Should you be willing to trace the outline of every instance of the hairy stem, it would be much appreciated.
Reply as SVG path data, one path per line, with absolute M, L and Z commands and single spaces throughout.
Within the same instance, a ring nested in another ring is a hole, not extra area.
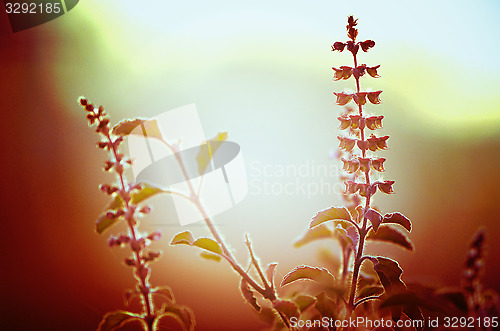
M 147 325 L 148 331 L 153 331 L 154 309 L 150 289 L 146 276 L 142 277 L 136 271 L 136 276 L 140 282 L 141 288 L 140 293 L 143 299 L 144 308 L 146 315 L 144 319 Z M 124 207 L 126 215 L 128 215 L 127 219 L 127 223 L 131 236 L 134 241 L 137 241 L 137 232 L 136 225 L 137 223 L 134 218 L 132 209 L 130 205 L 130 193 L 125 183 L 125 179 L 123 175 L 123 171 L 116 171 L 119 178 L 121 188 L 120 193 L 125 205 Z M 114 144 L 109 132 L 103 133 L 108 141 L 111 151 L 116 162 L 120 161 L 119 153 L 117 148 Z M 142 248 L 139 251 L 134 250 L 134 255 L 136 262 L 135 270 L 143 270 L 146 266 L 140 255 Z M 97 116 L 97 114 L 94 109 L 93 113 Z M 98 119 L 100 124 L 101 119 Z
M 277 299 L 275 291 L 269 287 L 265 281 L 264 283 L 264 287 L 260 286 L 241 266 L 234 257 L 219 233 L 216 227 L 207 213 L 199 198 L 199 187 L 196 192 L 190 180 L 182 158 L 179 154 L 177 148 L 162 140 L 162 141 L 174 154 L 178 164 L 186 180 L 189 192 L 190 192 L 190 200 L 197 208 L 214 238 L 220 246 L 224 257 L 230 264 L 235 271 L 253 288 L 267 299 L 272 302 Z
M 371 196 L 371 190 L 367 188 L 367 194 L 365 204 L 362 228 L 357 227 L 359 235 L 359 241 L 354 263 L 353 278 L 352 276 L 351 288 L 348 305 L 353 309 L 355 308 L 354 302 L 359 274 L 360 269 L 362 262 L 364 246 L 365 242 L 365 238 L 368 231 L 367 228 L 368 224 L 366 215 L 366 211 L 370 208 Z M 371 183 L 370 178 L 370 169 L 368 169 L 364 172 L 365 182 L 369 188 Z M 357 93 L 361 92 L 359 79 L 360 77 L 355 74 L 356 87 Z M 365 138 L 364 125 L 360 127 L 360 135 L 362 142 L 366 141 Z M 359 115 L 363 117 L 363 108 L 362 104 L 358 100 L 358 105 Z M 352 52 L 353 56 L 354 64 L 355 69 L 358 65 L 356 52 Z M 366 150 L 361 148 L 362 156 L 364 159 L 366 156 Z

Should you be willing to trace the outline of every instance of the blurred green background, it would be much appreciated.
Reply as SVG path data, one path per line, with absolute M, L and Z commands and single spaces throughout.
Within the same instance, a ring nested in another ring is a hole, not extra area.
M 354 87 L 353 81 L 333 82 L 331 66 L 352 65 L 348 54 L 331 52 L 331 43 L 345 40 L 346 17 L 351 14 L 359 19 L 360 39 L 375 39 L 375 48 L 359 55 L 359 62 L 371 65 L 381 64 L 379 79 L 362 78 L 362 88 L 382 89 L 382 105 L 366 107 L 369 113 L 385 115 L 383 134 L 390 135 L 389 150 L 379 154 L 387 159 L 384 179 L 396 180 L 394 196 L 377 196 L 375 200 L 383 212 L 401 211 L 413 220 L 415 252 L 411 253 L 382 244 L 368 246 L 368 252 L 396 257 L 405 270 L 403 280 L 441 286 L 458 286 L 469 239 L 481 225 L 487 229 L 488 255 L 486 260 L 485 285 L 498 291 L 500 215 L 500 152 L 499 65 L 500 5 L 499 1 L 420 1 L 416 3 L 397 1 L 301 1 L 223 1 L 147 2 L 86 0 L 62 17 L 32 29 L 12 34 L 4 16 L 0 27 L 1 91 L 4 184 L 1 189 L 3 210 L 3 317 L 7 329 L 84 330 L 95 328 L 103 313 L 122 307 L 121 290 L 134 285 L 130 271 L 121 264 L 123 251 L 107 249 L 106 238 L 94 233 L 94 221 L 106 204 L 106 197 L 98 192 L 97 185 L 114 180 L 99 169 L 106 156 L 93 147 L 98 137 L 90 130 L 76 100 L 81 94 L 106 107 L 115 123 L 125 118 L 148 117 L 195 102 L 208 138 L 223 130 L 241 146 L 250 185 L 248 197 L 239 205 L 214 219 L 242 262 L 247 260 L 242 234 L 248 232 L 263 263 L 278 261 L 278 278 L 298 264 L 320 265 L 316 252 L 321 246 L 339 251 L 335 242 L 323 241 L 296 250 L 292 244 L 318 210 L 343 203 L 336 192 L 294 192 L 286 194 L 258 191 L 266 182 L 279 188 L 292 183 L 340 187 L 337 176 L 324 177 L 313 171 L 326 166 L 336 175 L 339 165 L 328 153 L 337 148 L 338 116 L 343 109 L 335 104 L 332 92 Z M 226 264 L 202 260 L 192 248 L 167 246 L 173 234 L 188 229 L 199 235 L 208 233 L 200 223 L 183 228 L 172 223 L 172 205 L 167 196 L 153 199 L 155 210 L 145 222 L 146 229 L 162 229 L 165 238 L 156 246 L 164 250 L 164 256 L 153 268 L 152 284 L 169 284 L 180 302 L 194 308 L 200 330 L 253 330 L 263 326 L 238 292 L 238 278 Z M 306 167 L 305 175 L 263 174 L 263 169 L 277 169 Z

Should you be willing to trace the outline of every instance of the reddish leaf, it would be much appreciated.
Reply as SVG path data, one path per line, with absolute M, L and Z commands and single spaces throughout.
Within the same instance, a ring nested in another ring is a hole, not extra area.
M 406 286 L 400 278 L 403 271 L 397 262 L 391 259 L 378 256 L 380 257 L 368 257 L 374 263 L 374 269 L 377 273 L 384 289 L 387 294 L 406 292 Z
M 113 127 L 112 132 L 114 135 L 118 135 L 125 136 L 132 134 L 142 136 L 144 136 L 143 129 L 144 128 L 146 132 L 147 137 L 153 138 L 162 139 L 162 135 L 156 119 L 148 120 L 135 119 L 133 120 L 126 120 L 122 121 Z
M 413 250 L 413 245 L 405 233 L 402 232 L 395 228 L 388 225 L 384 225 L 379 228 L 377 232 L 370 230 L 366 238 L 368 240 L 375 240 L 388 242 L 393 243 L 407 249 L 411 251 Z
M 305 234 L 295 241 L 294 245 L 295 247 L 299 247 L 314 241 L 327 238 L 333 238 L 334 234 L 334 231 L 333 231 L 328 227 L 324 224 L 312 228 L 308 229 L 307 229 Z
M 175 303 L 175 299 L 172 291 L 169 287 L 165 286 L 160 286 L 162 287 L 157 287 L 153 289 L 152 288 L 152 293 L 157 294 L 165 298 L 170 302 Z
M 312 218 L 312 221 L 308 227 L 312 228 L 330 220 L 345 220 L 350 221 L 351 217 L 348 211 L 345 207 L 333 207 L 326 209 L 319 212 Z
M 465 297 L 463 292 L 459 290 L 446 290 L 438 293 L 438 297 L 443 299 L 447 301 L 458 309 L 462 311 L 463 312 L 467 312 L 468 308 L 467 300 Z
M 281 300 L 277 300 L 273 302 L 273 307 L 279 312 L 283 314 L 288 317 L 288 319 L 299 316 L 299 310 L 298 306 L 294 303 L 290 301 Z
M 246 300 L 255 310 L 259 312 L 261 308 L 257 303 L 255 296 L 254 298 L 254 293 L 250 288 L 247 282 L 243 279 L 242 279 L 240 283 L 240 289 L 243 296 Z
M 268 280 L 271 284 L 271 287 L 274 288 L 274 279 L 276 272 L 276 270 L 278 263 L 274 262 L 276 263 L 271 263 L 267 265 L 266 271 L 266 275 Z
M 289 273 L 285 275 L 282 281 L 280 286 L 284 286 L 300 279 L 306 279 L 315 281 L 323 284 L 330 285 L 334 283 L 335 279 L 327 269 L 323 268 L 318 268 L 304 265 L 293 268 Z
M 311 306 L 316 303 L 317 299 L 313 297 L 306 295 L 297 295 L 293 300 L 296 305 L 297 305 L 300 311 L 301 312 L 302 312 Z
M 123 294 L 124 303 L 127 307 L 133 300 L 133 299 L 139 296 L 139 294 L 137 291 L 133 290 L 125 290 Z
M 374 232 L 376 233 L 382 221 L 382 216 L 379 212 L 375 210 L 370 208 L 365 214 L 366 218 L 369 219 L 372 224 Z
M 317 301 L 316 302 L 315 307 L 321 315 L 321 316 L 336 319 L 335 312 L 338 308 L 336 303 L 325 294 L 325 292 L 323 292 L 316 296 Z
M 135 319 L 140 319 L 139 315 L 126 311 L 119 310 L 112 312 L 106 313 L 98 326 L 97 331 L 110 331 L 121 326 L 126 323 L 131 321 Z
M 365 297 L 376 296 L 380 295 L 384 293 L 384 291 L 383 287 L 379 286 L 364 286 L 359 292 L 357 296 L 357 300 L 365 298 Z M 359 287 L 359 282 L 358 285 Z
M 382 223 L 393 223 L 398 224 L 402 226 L 408 230 L 410 233 L 412 227 L 411 222 L 409 219 L 402 214 L 398 212 L 394 212 L 396 213 L 389 213 L 384 215 Z
M 423 316 L 421 311 L 418 307 L 409 305 L 405 305 L 403 308 L 403 313 L 410 319 L 414 321 L 424 321 L 424 316 Z M 422 331 L 423 329 L 423 323 L 421 326 L 417 324 L 414 324 L 416 330 L 418 331 Z
M 349 237 L 352 242 L 352 246 L 355 252 L 356 250 L 357 252 L 357 248 L 359 240 L 359 234 L 357 230 L 354 226 L 350 226 L 346 231 L 347 236 Z
M 157 330 L 164 329 L 164 326 L 168 326 L 168 330 L 177 331 L 184 331 L 188 330 L 182 319 L 180 316 L 172 312 L 168 312 L 157 315 L 153 323 L 153 330 Z
M 171 305 L 165 305 L 162 307 L 163 313 L 170 313 L 178 317 L 183 323 L 185 327 L 185 330 L 189 331 L 193 331 L 196 323 L 195 320 L 193 311 L 188 307 L 174 304 L 169 304 Z

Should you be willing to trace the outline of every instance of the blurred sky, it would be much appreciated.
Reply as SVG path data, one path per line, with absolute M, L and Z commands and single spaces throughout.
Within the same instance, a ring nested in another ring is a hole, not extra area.
M 147 2 L 86 0 L 59 19 L 12 35 L 3 17 L 0 36 L 2 132 L 5 136 L 5 184 L 2 188 L 7 239 L 3 244 L 8 267 L 3 284 L 8 284 L 7 325 L 24 315 L 26 329 L 74 329 L 74 321 L 87 321 L 79 326 L 82 330 L 95 327 L 104 312 L 121 307 L 121 290 L 134 285 L 130 273 L 120 262 L 124 253 L 106 248 L 106 237 L 94 234 L 94 221 L 106 204 L 106 198 L 97 191 L 98 184 L 112 180 L 98 169 L 105 156 L 93 147 L 97 138 L 88 127 L 76 100 L 81 94 L 106 107 L 114 122 L 131 117 L 149 117 L 186 104 L 196 103 L 207 137 L 228 130 L 231 140 L 241 144 L 249 182 L 256 184 L 242 204 L 216 217 L 216 222 L 244 264 L 247 258 L 242 234 L 248 232 L 263 263 L 279 261 L 279 277 L 298 264 L 320 264 L 315 255 L 320 246 L 338 250 L 336 243 L 320 242 L 296 250 L 292 245 L 318 210 L 342 203 L 340 196 L 333 192 L 277 194 L 256 191 L 266 182 L 277 187 L 293 183 L 339 187 L 337 176 L 321 176 L 314 170 L 325 166 L 335 174 L 339 164 L 327 155 L 337 147 L 337 116 L 343 108 L 335 106 L 332 92 L 353 87 L 353 81 L 333 82 L 331 66 L 352 65 L 348 54 L 330 51 L 331 43 L 345 40 L 346 17 L 351 14 L 359 18 L 360 38 L 376 40 L 375 48 L 359 56 L 361 63 L 381 64 L 379 79 L 362 78 L 362 88 L 382 89 L 382 105 L 366 107 L 369 113 L 385 115 L 383 134 L 388 134 L 390 150 L 379 154 L 387 159 L 384 178 L 396 180 L 394 196 L 375 197 L 383 212 L 401 211 L 413 220 L 416 251 L 411 253 L 383 245 L 371 245 L 368 252 L 383 253 L 398 259 L 405 270 L 404 280 L 457 287 L 468 241 L 479 226 L 486 226 L 489 245 L 485 284 L 500 290 L 496 281 L 500 266 L 498 255 L 500 245 L 495 239 L 500 233 L 499 216 L 500 152 L 499 65 L 500 3 L 496 1 L 349 1 L 257 1 L 247 2 L 221 1 Z M 146 229 L 161 229 L 166 237 L 158 245 L 166 254 L 153 270 L 153 283 L 171 285 L 180 303 L 193 307 L 201 329 L 244 329 L 254 330 L 260 324 L 238 293 L 238 280 L 227 265 L 200 260 L 191 247 L 170 247 L 166 244 L 176 232 L 189 229 L 199 236 L 208 232 L 199 224 L 183 228 L 168 220 L 173 210 L 167 196 L 153 199 L 154 209 Z M 276 173 L 284 167 L 306 168 L 306 176 Z M 277 170 L 269 176 L 263 174 L 263 168 Z

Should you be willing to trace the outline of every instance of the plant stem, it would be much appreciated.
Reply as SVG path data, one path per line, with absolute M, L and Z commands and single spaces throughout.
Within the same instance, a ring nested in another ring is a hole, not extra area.
M 125 183 L 123 172 L 116 171 L 119 178 L 121 188 L 120 193 L 125 205 L 125 212 L 127 216 L 127 224 L 131 235 L 134 242 L 137 241 L 137 235 L 136 222 L 133 217 L 133 213 L 130 206 L 130 195 Z M 153 301 L 152 303 L 150 292 L 150 287 L 147 281 L 146 277 L 139 276 L 136 271 L 136 276 L 140 282 L 141 285 L 140 290 L 142 297 L 146 315 L 144 319 L 147 325 L 148 331 L 152 331 L 154 318 L 153 319 L 154 312 Z M 108 141 L 110 149 L 116 162 L 119 162 L 118 151 L 108 131 L 104 135 Z M 141 250 L 137 251 L 134 250 L 134 254 L 137 265 L 134 270 L 143 270 L 146 266 L 140 255 Z M 93 113 L 97 115 L 94 109 Z M 99 118 L 99 124 L 101 121 Z
M 200 213 L 211 233 L 220 246 L 224 257 L 230 264 L 235 271 L 253 288 L 267 299 L 272 302 L 277 299 L 274 289 L 269 288 L 265 282 L 264 283 L 265 288 L 259 285 L 237 262 L 225 243 L 211 219 L 208 215 L 204 207 L 199 198 L 199 191 L 195 191 L 187 173 L 184 163 L 176 148 L 163 140 L 161 141 L 173 152 L 179 166 L 186 180 L 188 188 L 190 192 L 190 200 L 196 207 Z
M 370 170 L 369 168 L 364 172 L 365 178 L 365 182 L 367 185 L 367 193 L 362 226 L 361 228 L 358 227 L 359 238 L 359 242 L 355 259 L 354 263 L 354 267 L 352 280 L 351 285 L 351 290 L 348 304 L 351 309 L 354 310 L 354 301 L 355 297 L 358 278 L 360 269 L 362 262 L 365 239 L 367 232 L 368 232 L 367 227 L 368 223 L 367 221 L 366 212 L 370 207 L 371 198 L 370 181 Z M 359 76 L 356 75 L 354 76 L 356 83 L 357 94 L 361 92 L 360 87 Z M 363 108 L 361 103 L 358 98 L 358 105 L 359 115 L 363 117 Z M 360 135 L 363 142 L 365 141 L 364 125 L 360 127 Z M 356 53 L 353 51 L 354 69 L 358 66 Z M 364 159 L 366 156 L 366 150 L 361 148 L 362 156 Z

